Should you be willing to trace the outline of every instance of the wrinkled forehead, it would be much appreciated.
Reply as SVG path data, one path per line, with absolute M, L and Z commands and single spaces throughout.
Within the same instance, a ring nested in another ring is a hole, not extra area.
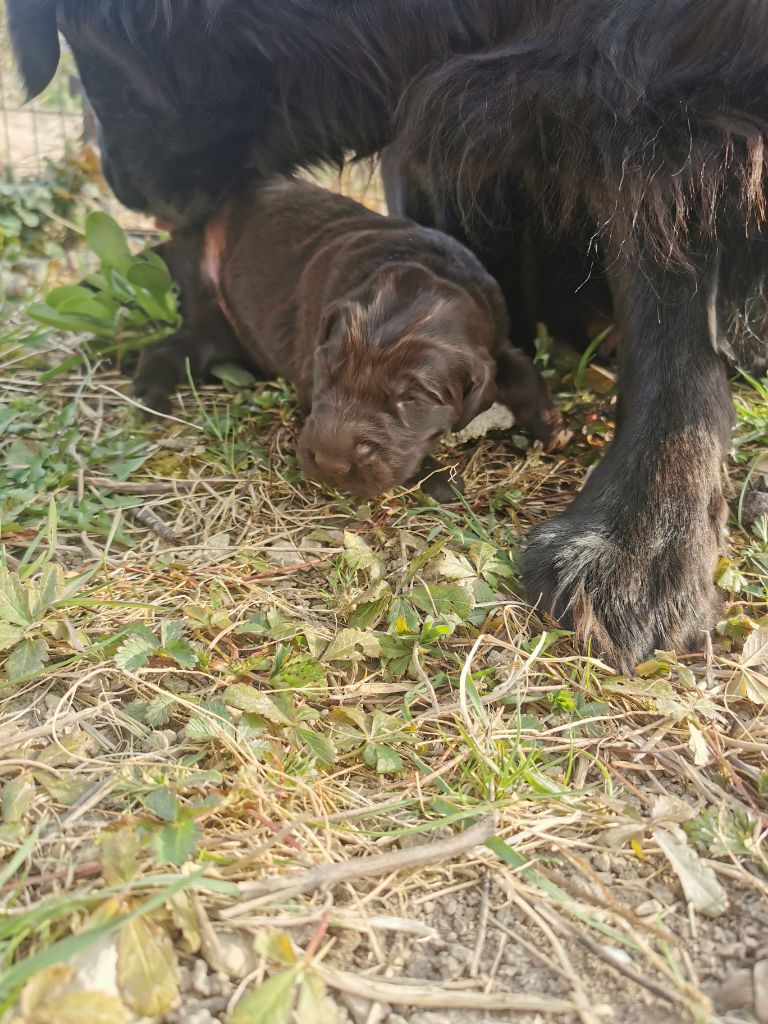
M 461 332 L 465 323 L 465 313 L 460 302 L 454 297 L 426 289 L 411 296 L 405 301 L 396 288 L 389 287 L 381 290 L 365 310 L 369 341 L 383 351 L 412 342 L 424 346 L 436 343 L 455 333 Z

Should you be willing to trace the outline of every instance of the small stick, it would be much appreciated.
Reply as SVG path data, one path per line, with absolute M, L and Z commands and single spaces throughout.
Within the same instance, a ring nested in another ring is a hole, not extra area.
M 101 861 L 93 861 L 77 865 L 73 868 L 67 867 L 50 873 L 27 876 L 22 883 L 15 881 L 5 884 L 0 890 L 0 894 L 11 892 L 21 884 L 25 887 L 47 883 L 65 878 L 71 873 L 76 878 L 96 875 L 101 873 L 102 867 Z
M 483 843 L 494 834 L 496 826 L 496 814 L 489 814 L 467 829 L 444 840 L 424 843 L 412 848 L 315 867 L 305 872 L 269 877 L 257 882 L 243 882 L 239 887 L 242 894 L 257 894 L 255 898 L 220 911 L 219 916 L 223 921 L 245 916 L 248 912 L 275 898 L 284 899 L 315 890 L 330 887 L 344 881 L 381 875 L 423 866 L 452 859 Z
M 115 493 L 150 495 L 174 494 L 178 491 L 189 491 L 200 485 L 233 485 L 239 482 L 237 478 L 212 477 L 210 478 L 176 479 L 165 481 L 148 481 L 144 482 L 126 481 L 117 481 L 99 477 L 86 476 L 85 481 L 89 486 L 109 490 Z
M 513 993 L 489 993 L 443 989 L 429 985 L 410 985 L 387 982 L 365 976 L 358 976 L 318 964 L 314 968 L 326 984 L 340 991 L 367 999 L 385 1003 L 431 1009 L 466 1009 L 480 1013 L 484 1011 L 496 1011 L 561 1014 L 571 1014 L 576 1006 L 568 1000 Z
M 183 543 L 184 538 L 161 520 L 152 512 L 148 509 L 140 506 L 125 509 L 126 514 L 148 528 L 157 535 L 170 543 L 177 545 Z

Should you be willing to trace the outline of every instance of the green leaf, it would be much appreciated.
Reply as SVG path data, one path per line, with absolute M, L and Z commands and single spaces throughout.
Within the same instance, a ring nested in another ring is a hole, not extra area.
M 125 270 L 131 262 L 131 255 L 123 231 L 114 219 L 102 211 L 90 212 L 86 219 L 85 226 L 86 241 L 89 247 L 99 258 L 103 263 L 111 267 Z
M 363 630 L 369 630 L 376 626 L 387 610 L 391 601 L 391 593 L 386 593 L 377 599 L 360 604 L 350 618 L 348 624 L 352 628 Z
M 118 668 L 127 671 L 132 671 L 146 665 L 149 659 L 158 649 L 159 645 L 156 637 L 145 627 L 138 627 L 133 634 L 122 643 L 115 654 L 114 659 Z
M 163 645 L 163 649 L 167 655 L 175 661 L 181 668 L 192 669 L 198 664 L 198 654 L 190 642 L 185 639 L 177 639 Z
M 273 976 L 249 992 L 238 1002 L 230 1016 L 228 1024 L 288 1024 L 291 1016 L 295 995 L 295 989 L 300 976 L 300 968 L 295 967 Z
M 92 300 L 94 294 L 92 290 L 79 285 L 65 285 L 52 289 L 46 293 L 46 302 L 54 309 L 58 310 L 63 302 L 85 298 Z
M 412 589 L 409 594 L 409 598 L 416 607 L 429 614 L 437 613 L 443 615 L 455 615 L 463 622 L 469 618 L 474 606 L 474 602 L 468 591 L 463 587 L 458 585 L 433 583 L 428 585 L 420 585 Z
M 184 638 L 183 633 L 184 628 L 182 622 L 176 620 L 164 621 L 161 625 L 161 635 L 160 646 L 164 652 L 182 667 L 191 668 L 197 664 L 199 656 L 189 641 Z
M 380 774 L 394 774 L 401 773 L 405 768 L 401 757 L 394 749 L 383 744 L 368 743 L 365 748 L 363 755 L 364 762 L 374 768 Z
M 199 831 L 198 827 L 193 819 L 185 817 L 179 821 L 165 826 L 158 831 L 156 838 L 155 846 L 159 859 L 164 862 L 175 865 L 182 865 L 192 860 L 199 836 Z
M 147 917 L 137 917 L 123 925 L 118 934 L 117 949 L 118 953 L 117 968 L 118 987 L 125 1004 L 136 1013 L 143 1016 L 164 1016 L 172 1010 L 179 998 L 179 967 L 174 947 L 167 933 L 157 924 Z
M 48 648 L 45 639 L 37 639 L 33 640 L 24 640 L 12 651 L 7 660 L 5 670 L 9 682 L 15 682 L 25 678 L 39 674 L 44 670 L 44 663 L 49 660 Z
M 144 805 L 158 817 L 167 822 L 175 822 L 179 816 L 180 806 L 179 801 L 176 795 L 166 787 L 159 787 L 145 796 L 143 800 Z
M 229 384 L 237 388 L 248 388 L 253 387 L 256 383 L 256 377 L 246 369 L 236 363 L 218 363 L 211 367 L 210 372 L 213 376 L 225 383 Z
M 336 750 L 332 742 L 325 736 L 308 729 L 299 728 L 298 734 L 300 738 L 321 764 L 328 766 L 336 762 Z
M 226 688 L 223 697 L 225 704 L 245 712 L 262 716 L 275 724 L 289 725 L 293 722 L 277 705 L 272 697 L 246 684 L 234 684 Z
M 389 630 L 399 636 L 407 634 L 418 634 L 420 627 L 420 620 L 418 614 L 410 603 L 398 597 L 392 604 L 388 615 Z
M 328 685 L 327 675 L 323 666 L 312 657 L 300 654 L 288 657 L 277 667 L 272 672 L 270 680 L 276 689 L 282 686 L 292 689 L 303 689 L 326 690 Z
M 143 719 L 147 725 L 153 728 L 159 728 L 165 725 L 170 721 L 177 699 L 174 694 L 158 694 L 148 705 L 145 710 Z
M 143 255 L 135 258 L 127 272 L 127 278 L 130 283 L 146 291 L 158 302 L 162 302 L 173 289 L 174 283 L 166 264 L 157 256 L 157 262 L 145 260 Z

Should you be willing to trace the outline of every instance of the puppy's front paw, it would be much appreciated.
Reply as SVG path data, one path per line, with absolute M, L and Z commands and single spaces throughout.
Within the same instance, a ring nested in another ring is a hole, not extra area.
M 178 382 L 178 369 L 175 355 L 160 348 L 156 351 L 152 351 L 142 354 L 137 371 L 132 384 L 132 395 L 152 412 L 167 414 L 171 412 L 172 406 L 171 398 Z

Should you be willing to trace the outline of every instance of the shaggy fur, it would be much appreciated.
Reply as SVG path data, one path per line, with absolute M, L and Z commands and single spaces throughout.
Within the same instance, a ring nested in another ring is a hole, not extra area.
M 321 159 L 342 161 L 346 153 L 372 154 L 393 140 L 423 177 L 432 214 L 448 211 L 462 233 L 470 210 L 479 208 L 492 219 L 503 208 L 503 245 L 488 257 L 504 264 L 517 239 L 537 238 L 542 220 L 565 248 L 556 251 L 555 269 L 567 249 L 602 261 L 619 321 L 621 342 L 618 437 L 567 513 L 531 537 L 524 566 L 531 596 L 597 638 L 618 665 L 629 666 L 656 644 L 698 645 L 716 607 L 711 575 L 718 530 L 696 525 L 720 521 L 719 465 L 727 453 L 731 412 L 723 362 L 725 310 L 743 310 L 754 324 L 753 302 L 768 268 L 766 218 L 768 119 L 768 4 L 763 0 L 70 0 L 7 0 L 15 46 L 32 92 L 56 66 L 50 25 L 54 4 L 102 127 L 107 175 L 119 197 L 130 205 L 186 221 L 200 216 L 245 174 L 280 172 Z M 530 260 L 512 256 L 510 301 L 516 307 Z M 577 580 L 572 565 L 586 568 Z

